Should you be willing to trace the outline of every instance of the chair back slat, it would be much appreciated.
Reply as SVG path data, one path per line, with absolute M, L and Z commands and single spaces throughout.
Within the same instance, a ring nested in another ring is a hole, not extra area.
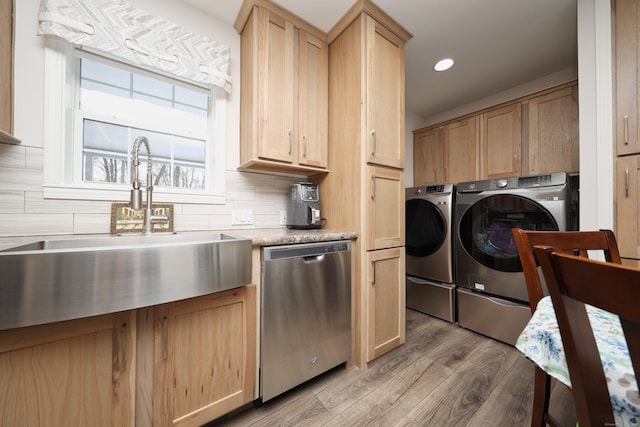
M 624 266 L 617 263 L 598 261 L 572 255 L 548 246 L 535 246 L 534 252 L 541 266 L 554 307 L 563 343 L 572 386 L 578 419 L 580 426 L 603 425 L 614 425 L 613 412 L 604 370 L 591 325 L 586 311 L 585 304 L 600 308 L 619 316 L 635 372 L 640 373 L 640 311 L 637 306 L 640 299 L 640 269 Z
M 610 230 L 588 231 L 569 231 L 565 232 L 549 231 L 526 231 L 522 229 L 512 229 L 518 251 L 525 279 L 532 314 L 534 312 L 540 299 L 544 297 L 544 291 L 541 278 L 533 252 L 533 247 L 537 245 L 545 245 L 554 247 L 558 250 L 569 252 L 577 252 L 584 257 L 589 257 L 588 251 L 602 251 L 605 260 L 610 262 L 621 263 L 621 260 L 614 233 Z

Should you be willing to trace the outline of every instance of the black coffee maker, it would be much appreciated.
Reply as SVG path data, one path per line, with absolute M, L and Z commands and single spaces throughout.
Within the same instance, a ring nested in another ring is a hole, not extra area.
M 321 216 L 319 192 L 317 185 L 307 182 L 295 183 L 290 187 L 287 214 L 287 227 L 291 229 L 316 229 L 323 227 L 323 220 Z

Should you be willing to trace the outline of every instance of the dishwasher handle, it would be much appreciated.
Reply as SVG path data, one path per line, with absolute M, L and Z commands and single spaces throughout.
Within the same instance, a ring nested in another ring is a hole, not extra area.
M 263 261 L 267 262 L 287 258 L 301 258 L 306 261 L 321 260 L 324 255 L 335 253 L 350 251 L 351 247 L 350 241 L 331 241 L 333 242 L 316 243 L 296 244 L 281 246 L 276 246 L 263 248 Z
M 324 261 L 325 255 L 326 254 L 317 254 L 319 255 L 314 255 L 306 256 L 302 257 L 303 261 L 307 263 L 322 262 Z

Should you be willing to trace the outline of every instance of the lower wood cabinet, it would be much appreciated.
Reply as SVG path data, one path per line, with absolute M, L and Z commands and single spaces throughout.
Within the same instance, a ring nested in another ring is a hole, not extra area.
M 256 286 L 252 285 L 224 292 L 159 306 L 154 308 L 153 345 L 153 426 L 198 426 L 225 414 L 255 399 L 256 375 Z
M 405 342 L 405 317 L 406 303 L 405 280 L 405 247 L 392 248 L 367 252 L 367 264 L 368 268 L 366 292 L 364 300 L 368 306 L 366 313 L 365 326 L 367 333 L 367 362 L 368 362 L 397 347 Z
M 376 166 L 367 166 L 368 184 L 366 202 L 366 234 L 367 250 L 380 249 L 392 247 L 405 246 L 405 205 L 404 174 L 403 170 Z
M 133 426 L 135 419 L 135 355 L 136 321 L 135 310 L 108 315 L 44 325 L 0 331 L 0 426 L 64 426 L 69 425 L 90 426 Z
M 257 373 L 256 285 L 251 285 L 232 290 L 148 308 L 44 325 L 0 331 L 0 425 L 5 426 L 164 426 L 198 426 L 215 419 L 256 399 Z
M 630 260 L 636 260 L 640 259 L 640 233 L 639 229 L 640 225 L 640 210 L 639 206 L 640 196 L 640 155 L 616 157 L 616 172 L 615 181 L 616 189 L 615 193 L 616 221 L 616 228 L 615 233 L 618 246 L 621 257 Z M 636 261 L 629 261 L 632 266 Z

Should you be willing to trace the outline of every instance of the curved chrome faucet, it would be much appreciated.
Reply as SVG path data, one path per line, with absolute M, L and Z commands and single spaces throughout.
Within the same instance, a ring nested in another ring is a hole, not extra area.
M 152 170 L 152 155 L 149 140 L 144 136 L 139 136 L 134 140 L 132 151 L 132 161 L 133 165 L 132 176 L 131 205 L 132 209 L 142 209 L 142 198 L 141 183 L 138 174 L 138 167 L 140 163 L 139 156 L 140 145 L 144 143 L 147 153 L 147 170 L 146 193 L 146 202 L 144 220 L 144 233 L 152 233 L 152 224 L 164 222 L 169 222 L 169 217 L 162 215 L 152 215 L 152 195 L 153 191 Z

